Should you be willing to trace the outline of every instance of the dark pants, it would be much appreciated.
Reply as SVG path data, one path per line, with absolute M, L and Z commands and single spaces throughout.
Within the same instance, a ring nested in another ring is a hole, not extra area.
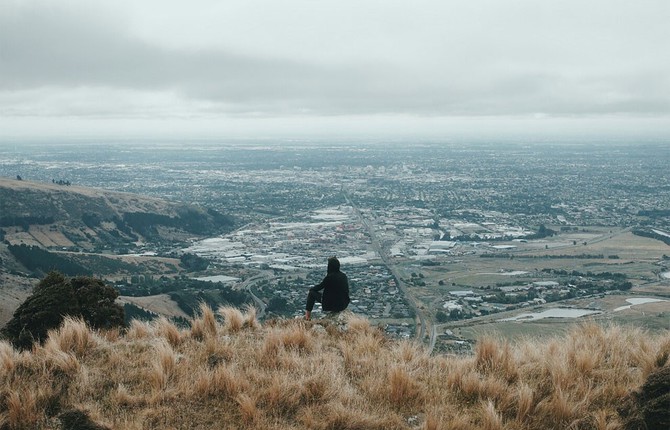
M 307 297 L 306 310 L 311 312 L 313 309 L 315 302 L 317 302 L 321 303 L 322 301 L 322 293 L 317 291 L 312 291 L 314 290 L 310 289 Z

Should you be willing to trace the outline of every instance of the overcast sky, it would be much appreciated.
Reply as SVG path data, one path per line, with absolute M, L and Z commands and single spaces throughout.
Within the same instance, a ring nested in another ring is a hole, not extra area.
M 427 135 L 447 137 L 461 133 L 569 132 L 582 133 L 660 134 L 670 137 L 670 0 L 406 0 L 195 0 L 183 1 L 149 0 L 0 0 L 0 133 L 7 135 L 185 135 L 237 137 L 332 135 Z

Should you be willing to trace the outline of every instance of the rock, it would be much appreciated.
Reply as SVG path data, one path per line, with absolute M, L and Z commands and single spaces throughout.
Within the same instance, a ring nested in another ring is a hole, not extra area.
M 319 324 L 316 324 L 312 326 L 311 331 L 315 333 L 321 334 L 325 334 L 327 333 L 326 328 Z
M 340 332 L 346 332 L 348 329 L 348 319 L 354 314 L 350 311 L 347 310 L 339 312 L 331 312 L 327 313 L 323 319 L 331 322 L 337 327 Z
M 666 366 L 650 374 L 640 390 L 631 394 L 628 398 L 624 400 L 623 405 L 619 411 L 620 415 L 624 418 L 624 429 L 629 430 L 645 429 L 648 430 L 665 430 L 670 429 L 670 367 Z
M 110 430 L 109 427 L 103 426 L 96 423 L 92 420 L 85 411 L 74 409 L 61 413 L 58 417 L 61 422 L 63 430 Z

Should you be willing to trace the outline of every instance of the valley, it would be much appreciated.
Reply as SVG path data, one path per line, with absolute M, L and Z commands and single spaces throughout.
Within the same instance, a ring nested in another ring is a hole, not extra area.
M 43 249 L 74 262 L 117 285 L 127 301 L 146 310 L 173 317 L 188 315 L 170 295 L 173 287 L 160 279 L 216 279 L 221 287 L 245 292 L 266 318 L 301 316 L 307 289 L 324 275 L 327 256 L 337 255 L 350 279 L 353 301 L 350 309 L 376 323 L 393 336 L 419 339 L 433 351 L 465 352 L 483 331 L 509 337 L 550 334 L 568 329 L 574 322 L 589 319 L 631 324 L 653 330 L 670 329 L 670 248 L 661 234 L 669 232 L 670 180 L 665 173 L 669 150 L 661 144 L 645 143 L 615 145 L 475 143 L 464 145 L 426 142 L 412 145 L 350 142 L 337 143 L 201 142 L 187 144 L 168 142 L 126 142 L 104 145 L 53 144 L 46 153 L 38 143 L 0 146 L 3 235 L 2 255 L 3 290 L 17 278 L 24 282 L 34 276 L 8 250 L 21 245 Z M 206 262 L 202 267 L 184 267 L 182 257 L 191 254 Z M 218 289 L 192 291 L 217 304 Z M 620 309 L 630 300 L 646 298 L 661 300 Z M 184 214 L 201 216 L 204 224 L 192 223 Z M 575 318 L 559 317 L 575 312 L 589 314 Z M 551 318 L 522 317 L 546 312 Z

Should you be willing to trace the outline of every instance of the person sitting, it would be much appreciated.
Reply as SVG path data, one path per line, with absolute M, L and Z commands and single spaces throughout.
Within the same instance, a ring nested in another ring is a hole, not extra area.
M 328 258 L 327 273 L 321 283 L 309 289 L 306 306 L 305 320 L 310 320 L 315 301 L 321 303 L 323 311 L 328 312 L 340 312 L 346 309 L 350 302 L 348 278 L 344 273 L 340 271 L 340 261 L 335 257 Z

